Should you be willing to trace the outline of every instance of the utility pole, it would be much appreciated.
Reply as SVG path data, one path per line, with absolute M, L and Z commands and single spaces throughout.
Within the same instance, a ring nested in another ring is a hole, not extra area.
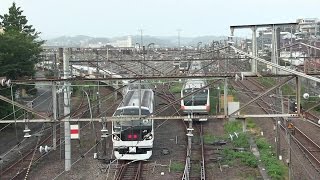
M 58 51 L 58 58 L 59 66 L 57 66 L 57 62 L 55 58 L 55 77 L 60 78 L 61 76 L 60 70 L 63 69 L 63 48 L 59 48 Z M 64 114 L 63 99 L 63 93 L 59 93 L 57 97 L 58 99 L 57 103 L 58 105 L 58 117 L 60 117 Z M 61 145 L 63 141 L 62 136 L 62 131 L 63 133 L 62 127 L 63 126 L 59 125 L 60 138 L 59 142 L 60 146 L 59 145 L 60 161 L 62 158 L 62 147 Z M 64 88 L 61 86 L 61 82 L 58 82 L 58 87 L 60 88 Z
M 71 169 L 71 144 L 70 125 L 70 82 L 66 81 L 64 83 L 64 115 L 66 116 L 65 119 L 64 125 L 65 139 L 65 171 L 70 171 Z M 67 49 L 67 52 L 63 52 L 63 66 L 64 74 L 63 78 L 66 79 L 70 78 L 69 77 L 70 72 L 69 71 L 69 52 Z
M 56 83 L 54 82 L 52 82 L 52 97 L 53 111 L 53 115 L 54 121 L 52 125 L 54 126 L 52 126 L 53 140 L 53 150 L 56 150 L 56 130 L 57 132 L 56 127 L 56 122 L 58 117 L 57 104 L 57 98 L 56 87 Z
M 292 170 L 291 155 L 291 143 L 292 135 L 294 135 L 294 127 L 292 123 L 291 124 L 291 119 L 288 119 L 288 123 L 286 124 L 288 124 L 286 128 L 287 132 L 288 144 L 289 148 L 288 149 L 288 157 L 287 161 L 288 167 L 288 178 L 289 180 L 293 179 L 292 176 Z
M 142 48 L 143 44 L 143 29 L 139 29 L 139 30 L 141 34 L 141 39 L 140 43 L 142 43 L 140 45 Z
M 182 30 L 181 29 L 177 29 L 178 33 L 178 48 L 180 48 L 181 47 L 180 42 L 180 33 Z
M 256 32 L 257 28 L 255 26 L 253 27 L 252 28 L 252 56 L 257 57 L 258 53 L 257 52 L 257 41 Z M 257 61 L 252 59 L 251 62 L 251 69 L 252 73 L 257 73 Z
M 100 81 L 97 81 L 97 94 L 96 92 L 97 96 L 98 105 L 97 108 L 97 113 L 99 116 L 100 112 L 101 103 L 100 100 L 100 86 L 99 88 L 100 84 Z M 96 52 L 96 61 L 97 63 L 96 68 L 97 74 L 99 77 L 100 72 L 99 74 L 99 61 L 98 63 L 99 58 L 98 53 L 98 49 Z
M 227 90 L 228 84 L 228 80 L 229 79 L 225 78 L 224 89 L 224 115 L 227 116 L 228 116 L 228 95 Z

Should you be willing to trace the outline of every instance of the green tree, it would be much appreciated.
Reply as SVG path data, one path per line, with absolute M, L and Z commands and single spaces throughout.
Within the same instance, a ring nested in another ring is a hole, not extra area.
M 22 10 L 13 3 L 9 10 L 9 14 L 0 15 L 0 24 L 4 29 L 4 33 L 0 35 L 0 76 L 6 76 L 11 79 L 16 79 L 20 78 L 24 76 L 33 76 L 35 72 L 34 69 L 35 64 L 39 61 L 39 57 L 42 50 L 41 46 L 45 41 L 38 40 L 40 32 L 36 32 L 32 25 L 27 25 L 28 21 L 25 16 L 22 15 Z
M 0 77 L 4 76 L 10 79 L 20 79 L 24 77 L 32 77 L 35 73 L 35 64 L 39 61 L 42 50 L 41 45 L 45 42 L 39 39 L 39 33 L 30 25 L 28 23 L 26 16 L 22 15 L 23 12 L 19 6 L 18 8 L 14 2 L 9 9 L 8 14 L 0 15 L 0 25 L 4 29 L 4 33 L 0 34 Z M 12 112 L 12 107 L 10 104 L 0 101 L 0 118 L 6 116 L 10 112 Z M 0 94 L 5 96 L 10 97 L 10 88 L 0 87 Z M 22 88 L 26 89 L 26 87 L 19 86 L 14 86 L 14 92 L 17 88 L 21 89 Z M 29 89 L 33 87 L 28 86 Z

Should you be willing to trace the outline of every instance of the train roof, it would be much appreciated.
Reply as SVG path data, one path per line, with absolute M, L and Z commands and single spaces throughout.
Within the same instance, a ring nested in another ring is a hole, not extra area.
M 207 85 L 206 81 L 201 79 L 188 79 L 185 84 L 183 89 L 198 88 L 202 88 L 202 87 Z
M 135 89 L 133 90 L 129 90 L 125 96 L 123 100 L 122 105 L 118 108 L 121 108 L 129 106 L 134 107 L 132 106 L 139 107 L 139 91 Z M 145 107 L 149 108 L 152 107 L 153 99 L 153 91 L 150 89 L 141 89 L 141 107 Z

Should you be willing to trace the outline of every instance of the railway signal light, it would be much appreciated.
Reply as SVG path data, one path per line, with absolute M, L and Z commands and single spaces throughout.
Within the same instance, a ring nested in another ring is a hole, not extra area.
M 297 113 L 298 108 L 297 103 L 296 101 L 290 101 L 290 110 L 293 112 Z

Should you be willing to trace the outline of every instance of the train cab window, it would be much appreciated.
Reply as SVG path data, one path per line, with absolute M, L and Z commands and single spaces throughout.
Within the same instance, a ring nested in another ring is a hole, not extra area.
M 115 112 L 114 116 L 129 115 L 139 115 L 139 109 L 137 108 L 129 108 L 125 109 L 119 109 Z M 148 115 L 150 114 L 149 110 L 145 109 L 141 109 L 141 115 Z

